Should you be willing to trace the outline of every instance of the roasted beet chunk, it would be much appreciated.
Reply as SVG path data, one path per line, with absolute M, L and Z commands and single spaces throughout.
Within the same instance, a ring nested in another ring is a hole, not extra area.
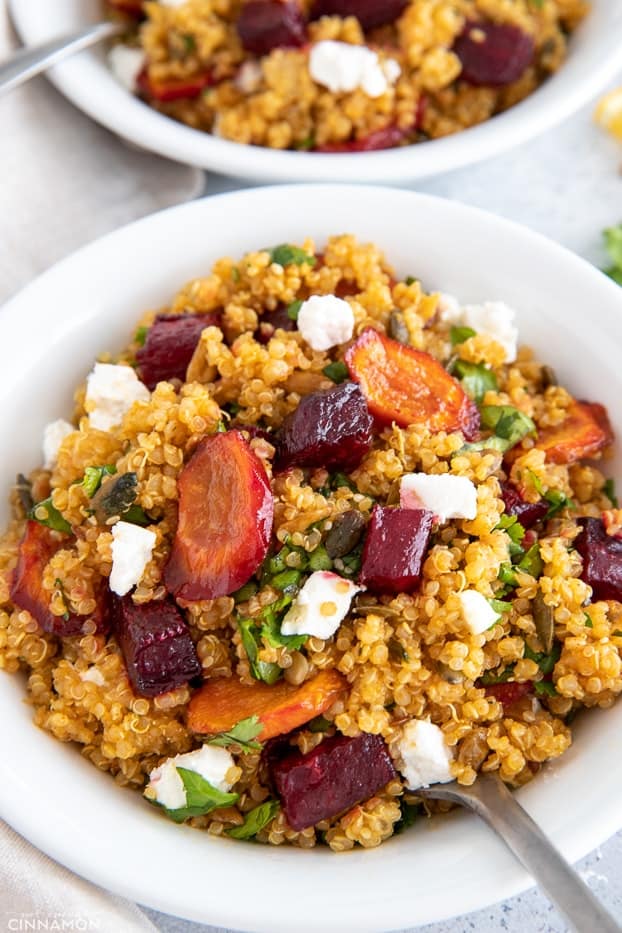
M 505 505 L 505 513 L 511 516 L 515 516 L 520 524 L 527 530 L 539 521 L 545 517 L 549 509 L 550 505 L 544 498 L 535 503 L 530 503 L 523 500 L 517 488 L 508 483 L 503 483 L 501 486 L 502 497 Z
M 125 662 L 129 679 L 135 692 L 142 696 L 157 696 L 183 684 L 201 673 L 201 668 L 192 639 L 178 607 L 170 600 L 160 600 L 138 605 L 133 602 L 131 596 L 119 598 L 111 594 L 113 629 Z
M 461 79 L 472 85 L 498 87 L 510 84 L 520 78 L 533 59 L 535 48 L 533 38 L 514 25 L 472 21 L 467 23 L 463 31 L 454 44 L 453 50 L 462 63 Z
M 213 325 L 218 326 L 221 318 L 216 314 L 159 315 L 152 326 L 148 330 L 145 343 L 136 353 L 140 378 L 150 390 L 154 389 L 158 382 L 178 378 L 185 381 L 186 371 L 204 328 Z
M 381 736 L 364 733 L 353 738 L 339 735 L 327 739 L 304 756 L 299 751 L 280 759 L 276 757 L 268 759 L 272 779 L 280 797 L 288 823 L 294 830 L 299 831 L 338 814 L 369 798 L 397 776 L 386 746 Z
M 349 381 L 333 388 L 322 390 L 302 398 L 296 410 L 287 416 L 278 432 L 276 440 L 277 452 L 275 465 L 278 471 L 283 471 L 293 466 L 322 466 L 329 470 L 337 468 L 348 470 L 356 468 L 372 443 L 372 420 L 364 398 L 358 386 Z
M 412 592 L 419 584 L 422 567 L 428 546 L 434 519 L 433 513 L 425 510 L 394 508 L 374 506 L 364 547 L 360 581 L 372 590 L 383 593 Z
M 573 544 L 583 559 L 582 580 L 592 587 L 594 599 L 622 601 L 622 540 L 607 534 L 604 524 L 600 519 L 592 518 L 580 519 L 582 530 Z
M 68 637 L 82 634 L 86 621 L 95 622 L 98 632 L 105 632 L 107 628 L 107 613 L 102 600 L 98 602 L 94 613 L 90 616 L 81 616 L 68 612 L 59 616 L 52 613 L 50 606 L 52 594 L 43 587 L 43 575 L 46 565 L 56 552 L 70 540 L 55 533 L 35 521 L 28 521 L 19 548 L 18 562 L 13 575 L 10 593 L 11 599 L 15 606 L 28 611 L 36 621 L 44 632 L 62 637 Z
M 300 47 L 306 43 L 306 25 L 301 9 L 295 0 L 248 0 L 242 7 L 237 24 L 238 35 L 245 50 L 258 55 L 268 54 L 272 49 L 279 47 Z
M 271 313 L 264 315 L 260 320 L 259 325 L 254 334 L 255 339 L 259 342 L 265 344 L 272 338 L 277 328 L 289 332 L 295 331 L 297 327 L 296 321 L 289 316 L 287 306 L 281 305 Z
M 370 29 L 393 22 L 399 17 L 408 4 L 408 0 L 317 0 L 312 9 L 312 18 L 316 19 L 323 16 L 357 17 L 363 29 Z

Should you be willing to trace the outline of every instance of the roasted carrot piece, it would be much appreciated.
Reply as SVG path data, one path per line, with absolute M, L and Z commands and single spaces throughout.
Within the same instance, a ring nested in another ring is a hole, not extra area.
M 264 467 L 240 432 L 235 430 L 206 437 L 199 445 L 178 479 L 179 505 L 178 524 L 170 557 L 164 571 L 164 581 L 168 591 L 176 597 L 192 601 L 215 598 L 232 593 L 247 582 L 266 556 L 272 531 L 273 511 L 273 496 Z
M 17 608 L 27 610 L 37 622 L 43 631 L 62 637 L 68 637 L 82 633 L 84 624 L 89 618 L 96 623 L 98 632 L 107 629 L 107 614 L 103 598 L 99 600 L 95 613 L 90 617 L 67 613 L 62 616 L 53 615 L 50 608 L 51 595 L 43 586 L 43 573 L 48 562 L 67 540 L 66 536 L 62 536 L 35 521 L 28 521 L 19 548 L 18 562 L 14 571 L 10 592 L 11 600 Z
M 539 431 L 536 447 L 544 451 L 549 462 L 560 464 L 569 464 L 586 457 L 592 456 L 603 449 L 613 441 L 613 433 L 605 407 L 598 403 L 573 400 L 569 406 L 566 418 L 559 425 Z
M 230 731 L 241 720 L 257 715 L 264 728 L 257 738 L 262 741 L 291 731 L 325 712 L 346 689 L 347 683 L 342 675 L 332 669 L 321 672 L 299 687 L 283 681 L 271 686 L 263 683 L 248 685 L 231 678 L 222 678 L 209 681 L 195 693 L 190 702 L 188 712 L 188 726 L 194 733 L 213 734 Z
M 345 357 L 351 376 L 360 386 L 371 412 L 381 423 L 388 424 L 392 422 L 404 427 L 413 424 L 426 424 L 433 433 L 461 430 L 468 440 L 473 439 L 479 428 L 479 410 L 459 384 L 434 357 L 429 354 L 404 345 L 368 327 L 347 351 Z

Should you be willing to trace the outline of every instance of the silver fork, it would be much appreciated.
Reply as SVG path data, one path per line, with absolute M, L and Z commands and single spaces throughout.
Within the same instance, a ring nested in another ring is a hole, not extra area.
M 20 49 L 9 58 L 0 64 L 0 94 L 16 87 L 67 57 L 105 39 L 122 33 L 127 27 L 115 22 L 100 22 L 84 28 L 72 34 L 59 37 L 36 46 Z
M 472 786 L 467 787 L 454 782 L 418 789 L 415 793 L 425 799 L 446 800 L 463 805 L 476 813 L 499 835 L 522 864 L 532 875 L 573 929 L 579 933 L 620 933 L 622 928 L 597 900 L 578 874 L 552 844 L 495 773 L 480 775 Z

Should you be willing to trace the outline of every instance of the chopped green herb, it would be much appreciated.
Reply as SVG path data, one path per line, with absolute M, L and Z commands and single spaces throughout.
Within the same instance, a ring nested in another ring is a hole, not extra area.
M 503 514 L 500 519 L 494 530 L 505 530 L 510 539 L 509 549 L 511 557 L 521 556 L 525 553 L 520 545 L 525 535 L 525 529 L 516 516 Z
M 501 673 L 497 674 L 491 671 L 485 672 L 479 679 L 479 683 L 484 686 L 494 685 L 508 682 L 514 674 L 514 665 L 505 668 Z
M 496 436 L 508 442 L 507 450 L 514 446 L 527 435 L 531 434 L 535 436 L 537 434 L 536 427 L 532 419 L 512 406 L 503 405 L 499 406 L 483 406 L 480 412 L 482 426 L 495 432 Z
M 309 566 L 312 571 L 324 571 L 332 569 L 333 563 L 326 550 L 323 545 L 319 545 L 316 549 L 309 554 Z
M 622 286 L 622 222 L 616 226 L 605 229 L 603 233 L 605 243 L 605 247 L 613 264 L 602 271 L 618 284 Z
M 535 652 L 531 650 L 527 644 L 524 645 L 524 657 L 536 662 L 543 674 L 551 674 L 560 657 L 561 651 L 559 643 L 555 643 L 552 650 L 549 654 Z
M 301 573 L 298 569 L 289 568 L 274 576 L 271 581 L 271 585 L 282 592 L 289 594 L 294 593 L 299 589 L 301 577 Z
M 414 284 L 419 280 L 415 277 L 411 276 L 407 276 L 405 280 L 405 283 L 408 287 Z
M 294 301 L 288 306 L 287 311 L 287 315 L 290 320 L 297 321 L 299 312 L 303 302 L 303 301 L 299 299 Z
M 87 467 L 80 485 L 82 485 L 88 497 L 92 498 L 99 488 L 104 478 L 116 474 L 116 466 L 108 464 L 103 466 Z
M 529 0 L 530 4 L 537 9 L 542 9 L 544 5 L 545 0 Z
M 189 34 L 184 34 L 182 37 L 185 51 L 188 55 L 196 50 L 196 41 L 193 35 Z
M 540 695 L 557 696 L 558 694 L 553 683 L 549 681 L 540 681 L 534 683 L 534 689 L 536 694 Z
M 238 618 L 238 625 L 243 646 L 247 655 L 252 675 L 257 679 L 271 685 L 275 683 L 281 677 L 282 669 L 276 664 L 260 660 L 258 656 L 261 645 L 261 634 L 253 619 L 246 619 Z
M 238 801 L 239 795 L 234 793 L 225 793 L 214 787 L 200 775 L 193 771 L 180 767 L 176 769 L 183 783 L 186 793 L 186 807 L 172 810 L 163 808 L 167 815 L 176 822 L 180 823 L 191 817 L 203 815 L 214 809 L 229 806 Z
M 32 519 L 49 528 L 55 531 L 71 534 L 72 530 L 70 523 L 66 521 L 58 509 L 53 505 L 51 496 L 34 505 L 28 514 L 28 518 Z
M 231 270 L 231 278 L 234 283 L 237 284 L 240 282 L 241 276 L 239 269 L 234 265 Z
M 306 728 L 313 733 L 317 733 L 324 732 L 332 726 L 332 723 L 323 716 L 317 716 L 307 724 Z
M 480 404 L 487 391 L 496 391 L 498 387 L 497 379 L 492 371 L 482 364 L 476 364 L 461 360 L 457 360 L 452 367 L 452 373 L 460 380 L 465 391 L 477 404 Z
M 510 563 L 502 563 L 499 569 L 498 578 L 509 588 L 515 588 L 517 585 L 517 580 L 516 575 Z
M 353 481 L 345 474 L 341 472 L 337 472 L 331 477 L 330 484 L 332 490 L 342 487 L 346 487 L 355 492 L 359 492 Z
M 279 811 L 280 805 L 278 801 L 270 800 L 259 805 L 247 813 L 245 817 L 244 823 L 240 826 L 227 830 L 227 834 L 232 838 L 246 840 L 253 838 L 258 832 L 264 828 L 275 818 Z
M 400 820 L 395 824 L 394 831 L 397 835 L 411 827 L 416 821 L 421 813 L 421 805 L 406 802 L 403 798 L 400 802 L 401 816 Z
M 607 497 L 610 501 L 613 508 L 619 508 L 619 504 L 615 492 L 615 483 L 613 479 L 609 477 L 606 481 L 603 487 L 603 492 Z
M 542 483 L 539 477 L 533 470 L 527 469 L 527 472 L 530 477 L 535 489 L 539 494 L 540 496 L 544 496 L 544 492 Z
M 545 517 L 546 521 L 565 508 L 574 508 L 572 502 L 562 491 L 553 489 L 547 491 L 544 495 L 545 500 L 551 505 Z
M 300 151 L 307 151 L 312 150 L 315 146 L 315 138 L 313 135 L 309 135 L 304 139 L 295 143 L 294 148 Z
M 584 616 L 585 626 L 589 628 L 593 628 L 593 623 L 591 618 L 587 612 L 584 612 Z
M 253 581 L 250 581 L 233 594 L 234 602 L 237 604 L 248 600 L 258 592 L 258 584 Z
M 450 339 L 452 347 L 463 343 L 468 339 L 476 335 L 476 331 L 469 327 L 465 326 L 452 326 L 450 332 Z
M 622 630 L 617 629 L 612 632 L 612 635 L 615 637 L 622 637 Z
M 461 453 L 465 451 L 497 451 L 504 454 L 509 448 L 508 441 L 499 437 L 493 435 L 489 437 L 476 442 L 466 443 L 457 453 Z
M 349 578 L 357 575 L 361 568 L 362 562 L 362 555 L 364 544 L 362 540 L 350 553 L 343 557 L 336 559 L 334 566 L 334 570 L 341 575 Z
M 141 506 L 134 504 L 122 514 L 122 520 L 126 522 L 138 525 L 144 527 L 152 523 L 152 519 L 148 516 Z
M 349 378 L 349 369 L 343 361 L 335 361 L 323 368 L 322 373 L 337 384 L 341 384 Z
M 512 608 L 512 602 L 506 601 L 501 600 L 492 598 L 493 599 L 487 599 L 492 609 L 501 616 L 506 612 L 509 612 Z
M 285 591 L 282 596 L 264 608 L 255 622 L 259 627 L 258 637 L 264 639 L 272 647 L 287 647 L 293 649 L 298 649 L 304 645 L 309 636 L 305 634 L 286 636 L 281 633 L 281 624 L 286 611 L 293 601 L 294 593 Z
M 255 715 L 244 719 L 239 722 L 228 732 L 224 732 L 214 736 L 208 740 L 208 744 L 223 747 L 227 747 L 231 745 L 239 746 L 241 753 L 245 754 L 262 749 L 262 743 L 254 741 L 261 732 L 263 728 L 263 724 L 259 721 L 259 717 Z
M 539 580 L 543 570 L 543 562 L 540 553 L 539 542 L 535 542 L 528 550 L 517 564 L 517 569 L 521 570 Z
M 134 342 L 138 344 L 140 347 L 144 347 L 149 329 L 149 326 L 139 326 L 136 331 L 134 337 Z
M 267 250 L 272 262 L 284 267 L 288 265 L 300 265 L 307 264 L 314 267 L 317 261 L 315 257 L 310 255 L 300 248 L 289 244 L 282 244 Z

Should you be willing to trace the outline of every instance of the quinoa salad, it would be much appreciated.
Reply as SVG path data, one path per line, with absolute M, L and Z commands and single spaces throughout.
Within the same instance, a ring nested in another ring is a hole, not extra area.
M 210 274 L 190 282 L 163 308 L 143 314 L 122 352 L 85 361 L 72 419 L 52 422 L 43 431 L 43 465 L 17 480 L 11 495 L 13 518 L 0 543 L 0 669 L 24 673 L 35 723 L 152 804 L 155 818 L 186 822 L 215 836 L 308 848 L 322 843 L 337 852 L 376 845 L 447 804 L 422 801 L 416 791 L 436 782 L 474 783 L 479 773 L 496 771 L 512 788 L 523 785 L 572 744 L 572 720 L 583 707 L 609 707 L 622 690 L 622 518 L 611 479 L 597 464 L 614 440 L 607 413 L 599 402 L 575 399 L 518 339 L 514 310 L 498 300 L 466 305 L 453 295 L 425 292 L 416 275 L 398 279 L 377 246 L 340 234 L 323 243 L 284 244 L 216 262 Z
M 160 112 L 193 128 L 235 142 L 273 148 L 332 153 L 380 150 L 447 136 L 483 122 L 523 100 L 564 64 L 569 36 L 589 11 L 585 0 L 243 0 L 108 0 L 106 6 L 111 15 L 127 20 L 127 33 L 110 52 L 110 67 L 122 84 Z

